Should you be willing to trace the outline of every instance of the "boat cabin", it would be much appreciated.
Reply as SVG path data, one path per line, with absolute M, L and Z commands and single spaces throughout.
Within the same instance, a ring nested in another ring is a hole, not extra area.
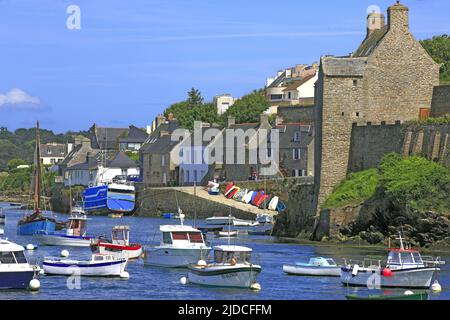
M 2 265 L 21 264 L 29 264 L 24 254 L 24 248 L 21 246 L 4 239 L 0 239 L 0 268 Z
M 121 245 L 128 246 L 130 242 L 129 238 L 130 228 L 128 225 L 116 225 L 112 230 L 112 243 L 115 244 Z
M 232 265 L 238 263 L 250 263 L 251 257 L 252 249 L 247 247 L 230 245 L 223 245 L 214 247 L 214 263 L 221 264 L 230 264 Z
M 322 267 L 336 267 L 337 265 L 333 259 L 331 258 L 316 257 L 314 258 L 310 258 L 308 265 Z
M 162 232 L 161 245 L 178 245 L 183 246 L 191 244 L 192 245 L 204 245 L 205 243 L 202 232 L 195 228 L 189 226 L 179 225 L 165 225 L 160 227 L 160 231 Z
M 91 260 L 96 262 L 103 261 L 110 261 L 115 260 L 114 256 L 109 254 L 93 254 L 91 258 Z
M 72 215 L 69 219 L 69 225 L 67 229 L 67 233 L 68 235 L 77 236 L 85 236 L 87 232 L 87 221 L 88 219 L 86 215 Z
M 411 249 L 405 249 L 399 248 L 401 249 L 390 249 L 389 252 L 386 266 L 391 269 L 398 269 L 411 268 L 424 267 L 424 263 L 420 254 L 417 250 Z

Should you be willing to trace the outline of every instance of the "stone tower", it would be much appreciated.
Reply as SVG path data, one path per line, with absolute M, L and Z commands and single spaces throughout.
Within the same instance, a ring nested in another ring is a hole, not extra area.
M 360 46 L 352 55 L 345 57 L 325 56 L 321 58 L 318 81 L 316 85 L 315 116 L 316 135 L 315 156 L 315 198 L 314 207 L 318 213 L 321 206 L 337 184 L 345 178 L 348 171 L 348 161 L 352 128 L 352 124 L 356 122 L 364 123 L 371 122 L 375 124 L 382 122 L 393 123 L 397 120 L 402 121 L 417 119 L 421 108 L 430 108 L 434 86 L 439 85 L 439 67 L 409 31 L 408 8 L 398 2 L 388 9 L 388 24 L 385 25 L 383 14 L 372 13 L 368 17 L 368 34 Z M 373 25 L 372 21 L 379 22 L 379 25 Z

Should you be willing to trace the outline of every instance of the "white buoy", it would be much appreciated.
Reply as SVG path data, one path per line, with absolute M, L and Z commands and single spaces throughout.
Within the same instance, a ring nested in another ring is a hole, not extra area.
M 34 245 L 30 243 L 31 244 L 27 244 L 26 247 L 27 250 L 34 250 L 35 248 L 35 246 Z
M 442 287 L 441 286 L 438 282 L 439 281 L 435 280 L 431 287 L 431 290 L 436 293 L 440 292 L 442 291 Z
M 404 295 L 412 295 L 415 293 L 413 291 L 407 290 L 404 292 Z
M 124 271 L 120 273 L 120 278 L 124 279 L 128 279 L 130 276 L 128 272 L 126 271 Z
M 29 283 L 29 288 L 31 291 L 35 291 L 39 290 L 40 286 L 40 281 L 37 279 L 32 279 Z
M 39 272 L 39 274 L 44 275 L 45 273 L 44 269 L 40 269 Z
M 68 257 L 69 255 L 69 251 L 65 249 L 63 250 L 62 250 L 60 254 L 62 258 L 63 257 Z
M 250 287 L 250 289 L 256 291 L 260 291 L 261 289 L 261 285 L 258 283 L 253 283 Z
M 199 260 L 197 263 L 198 266 L 202 267 L 206 267 L 207 265 L 206 261 L 204 260 Z
M 180 277 L 180 282 L 182 285 L 186 285 L 188 282 L 188 281 L 187 277 L 182 277 L 181 279 Z

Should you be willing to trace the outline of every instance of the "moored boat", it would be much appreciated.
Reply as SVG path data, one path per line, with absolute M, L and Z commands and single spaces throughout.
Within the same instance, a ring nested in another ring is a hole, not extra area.
M 403 294 L 397 294 L 375 295 L 362 296 L 354 295 L 346 295 L 346 299 L 349 300 L 428 300 L 428 294 L 429 293 L 425 292 L 414 293 L 410 291 L 408 291 Z
M 238 233 L 239 232 L 235 230 L 233 231 L 218 231 L 217 235 L 219 236 L 217 237 L 237 237 Z
M 138 259 L 142 254 L 142 245 L 135 243 L 130 243 L 130 239 L 129 237 L 130 231 L 130 227 L 125 225 L 117 225 L 112 230 L 112 236 L 111 240 L 96 239 L 91 241 L 91 251 L 103 254 L 111 254 L 117 258 Z
M 379 261 L 377 265 L 372 264 L 366 267 L 364 261 L 362 265 L 356 264 L 349 264 L 341 268 L 341 281 L 344 285 L 355 286 L 366 286 L 369 288 L 385 287 L 396 288 L 429 288 L 435 272 L 440 270 L 439 265 L 445 263 L 438 258 L 431 258 L 424 260 L 418 250 L 405 248 L 403 244 L 403 239 L 400 234 L 400 248 L 390 248 L 387 260 L 384 268 Z
M 191 283 L 208 286 L 243 288 L 250 288 L 256 283 L 256 279 L 261 270 L 261 266 L 251 263 L 251 257 L 252 249 L 247 247 L 230 245 L 214 246 L 214 261 L 208 265 L 205 261 L 200 261 L 195 264 L 189 265 L 188 280 Z
M 117 258 L 111 255 L 105 254 L 93 254 L 90 260 L 77 260 L 54 257 L 48 257 L 44 258 L 43 267 L 45 274 L 50 275 L 64 275 L 69 276 L 73 275 L 88 276 L 108 276 L 112 277 L 117 276 L 121 276 L 125 270 L 127 263 L 127 258 Z
M 56 227 L 56 220 L 53 218 L 44 216 L 41 210 L 41 206 L 42 178 L 42 171 L 40 156 L 40 145 L 39 126 L 39 122 L 37 122 L 36 129 L 36 144 L 34 160 L 34 170 L 32 191 L 33 193 L 34 211 L 32 214 L 24 216 L 23 218 L 18 221 L 17 228 L 17 234 L 22 235 L 33 235 L 36 231 L 41 230 L 51 232 L 55 231 Z
M 41 244 L 55 246 L 66 246 L 85 247 L 89 247 L 91 243 L 91 240 L 95 238 L 94 236 L 87 236 L 87 222 L 88 218 L 84 212 L 81 208 L 74 208 L 72 214 L 69 218 L 69 225 L 65 232 L 49 232 L 44 230 L 40 230 L 35 233 L 34 236 Z
M 292 275 L 313 276 L 322 276 L 339 277 L 341 272 L 341 267 L 337 265 L 333 259 L 320 257 L 316 257 L 310 259 L 308 263 L 297 263 L 294 265 L 283 265 L 283 271 L 288 274 Z
M 84 208 L 88 213 L 105 214 L 111 213 L 129 215 L 133 213 L 135 209 L 135 187 L 132 185 L 120 183 L 112 183 L 108 184 L 102 184 L 86 188 L 82 193 Z
M 5 239 L 0 239 L 0 289 L 27 289 L 30 283 L 30 281 L 38 277 L 39 271 L 39 266 L 29 264 L 24 253 L 24 247 Z
M 205 220 L 207 225 L 227 225 L 231 223 L 232 225 L 233 217 L 229 217 L 227 216 L 225 217 L 210 217 Z
M 191 226 L 183 225 L 184 214 L 180 214 L 181 225 L 160 225 L 161 241 L 160 245 L 150 248 L 146 248 L 144 251 L 144 264 L 148 265 L 166 267 L 186 267 L 189 265 L 207 257 L 211 250 L 209 246 L 206 245 L 205 240 L 201 231 Z

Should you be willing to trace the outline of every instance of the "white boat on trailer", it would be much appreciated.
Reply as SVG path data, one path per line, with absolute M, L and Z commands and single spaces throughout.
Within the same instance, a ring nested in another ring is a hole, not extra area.
M 165 267 L 186 267 L 189 265 L 207 257 L 211 251 L 211 247 L 207 246 L 202 232 L 200 230 L 190 226 L 183 225 L 184 214 L 180 214 L 181 225 L 160 225 L 161 239 L 160 245 L 150 248 L 146 248 L 144 251 L 144 264 L 147 265 Z
M 246 288 L 259 288 L 256 279 L 261 271 L 261 266 L 251 263 L 251 257 L 252 249 L 244 246 L 226 245 L 214 246 L 214 259 L 213 263 L 208 264 L 204 261 L 200 261 L 195 264 L 189 265 L 189 269 L 187 278 L 189 283 L 208 286 L 223 287 Z
M 117 258 L 109 254 L 93 254 L 90 260 L 78 260 L 53 257 L 48 257 L 44 258 L 43 267 L 45 274 L 50 275 L 61 275 L 70 276 L 72 275 L 89 276 L 123 277 L 127 263 L 127 258 Z
M 390 248 L 387 261 L 384 268 L 379 260 L 377 265 L 372 263 L 366 268 L 364 261 L 361 266 L 358 264 L 349 264 L 341 269 L 341 281 L 344 285 L 353 286 L 381 287 L 398 288 L 421 288 L 426 289 L 430 288 L 431 282 L 436 271 L 440 270 L 439 265 L 446 264 L 438 258 L 430 258 L 426 261 L 416 249 L 405 248 L 403 244 L 403 239 L 400 234 L 400 248 Z
M 283 265 L 283 271 L 288 274 L 292 275 L 313 276 L 322 276 L 339 277 L 341 273 L 341 266 L 338 266 L 332 258 L 315 257 L 310 259 L 308 263 L 297 263 L 294 265 Z

